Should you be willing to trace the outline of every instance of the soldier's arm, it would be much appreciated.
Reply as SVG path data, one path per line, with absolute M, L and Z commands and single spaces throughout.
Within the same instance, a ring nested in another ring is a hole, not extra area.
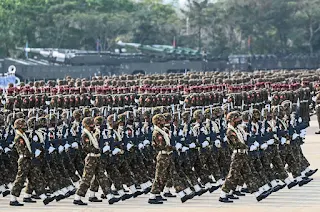
M 229 131 L 227 133 L 227 140 L 230 145 L 236 149 L 247 149 L 247 145 L 243 143 L 240 142 L 235 132 Z

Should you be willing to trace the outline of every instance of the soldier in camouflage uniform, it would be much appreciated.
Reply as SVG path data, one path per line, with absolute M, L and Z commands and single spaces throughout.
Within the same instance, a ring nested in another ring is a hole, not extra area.
M 155 180 L 153 183 L 149 200 L 148 202 L 151 204 L 163 204 L 162 198 L 160 197 L 160 193 L 164 188 L 167 181 L 171 178 L 173 178 L 173 184 L 179 197 L 180 197 L 182 202 L 184 202 L 193 197 L 191 189 L 186 188 L 178 177 L 173 163 L 172 152 L 173 148 L 170 144 L 170 140 L 169 135 L 165 130 L 164 126 L 165 124 L 165 119 L 163 115 L 158 114 L 153 117 L 152 120 L 154 127 L 152 142 L 154 147 L 158 153 L 156 164 L 156 171 Z
M 45 205 L 46 205 L 53 201 L 55 198 L 45 196 L 45 182 L 41 172 L 34 168 L 31 161 L 31 159 L 40 155 L 35 154 L 34 156 L 31 149 L 31 145 L 29 140 L 25 133 L 26 129 L 27 129 L 27 125 L 24 119 L 17 119 L 14 124 L 16 131 L 16 135 L 14 140 L 15 146 L 17 150 L 19 155 L 18 166 L 18 172 L 12 188 L 11 193 L 10 206 L 24 206 L 17 201 L 17 197 L 19 197 L 24 184 L 26 179 L 35 186 L 34 188 L 36 191 L 37 195 L 39 195 Z
M 83 131 L 81 143 L 82 143 L 84 151 L 87 155 L 85 159 L 85 165 L 83 174 L 81 182 L 75 196 L 74 202 L 73 203 L 77 205 L 87 205 L 86 203 L 82 202 L 81 197 L 84 197 L 90 185 L 91 180 L 95 177 L 98 182 L 104 193 L 107 197 L 109 204 L 112 204 L 119 201 L 119 199 L 114 197 L 110 192 L 110 182 L 104 173 L 104 169 L 101 165 L 101 157 L 99 145 L 97 140 L 93 133 L 95 127 L 93 118 L 87 117 L 83 119 L 82 124 L 84 128 Z
M 225 182 L 222 188 L 219 201 L 229 203 L 234 201 L 228 199 L 230 197 L 234 199 L 234 197 L 232 194 L 232 190 L 236 188 L 238 182 L 242 175 L 244 180 L 247 185 L 250 192 L 255 194 L 258 201 L 260 201 L 268 196 L 263 194 L 258 190 L 258 186 L 255 184 L 256 180 L 252 174 L 249 164 L 247 149 L 247 145 L 245 144 L 243 136 L 237 127 L 241 124 L 242 120 L 241 119 L 241 115 L 238 111 L 234 111 L 227 114 L 227 121 L 229 122 L 228 127 L 226 134 L 228 140 L 227 140 L 233 151 L 232 157 L 232 161 L 231 163 L 229 172 Z

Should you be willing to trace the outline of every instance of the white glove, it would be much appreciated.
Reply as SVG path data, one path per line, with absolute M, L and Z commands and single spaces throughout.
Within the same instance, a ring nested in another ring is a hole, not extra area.
M 140 134 L 139 130 L 138 130 L 135 132 L 136 136 L 139 136 Z
M 255 140 L 254 144 L 257 148 L 258 147 L 261 145 L 256 141 Z
M 0 150 L 3 150 L 2 146 L 0 146 Z
M 202 144 L 202 148 L 204 148 L 208 146 L 209 146 L 209 142 L 208 141 L 204 141 Z
M 299 135 L 296 133 L 295 132 L 292 136 L 292 139 L 295 140 Z
M 281 144 L 285 144 L 287 139 L 284 137 L 282 137 L 281 140 Z
M 265 130 L 264 126 L 262 129 L 261 127 L 261 133 L 264 134 Z
M 35 153 L 35 157 L 38 157 L 40 155 L 41 151 L 38 149 L 36 149 Z
M 306 134 L 304 133 L 300 133 L 300 135 L 298 135 L 302 138 L 305 138 Z
M 138 148 L 140 150 L 144 148 L 144 145 L 141 143 L 139 143 Z
M 6 132 L 4 135 L 5 139 L 6 138 L 8 137 L 8 133 Z
M 103 147 L 103 153 L 104 153 L 108 151 L 110 151 L 110 147 L 111 146 L 107 145 Z
M 64 151 L 64 147 L 60 145 L 58 148 L 59 153 L 63 152 Z
M 264 150 L 266 150 L 268 146 L 267 142 L 266 144 L 265 142 L 264 144 L 262 144 L 260 148 Z
M 302 122 L 302 118 L 300 116 L 298 119 L 299 124 L 300 123 Z
M 269 145 L 273 145 L 274 143 L 274 139 L 271 139 L 267 141 L 268 146 Z
M 306 129 L 303 129 L 299 132 L 305 134 L 306 134 Z
M 255 145 L 251 145 L 250 147 L 250 151 L 254 151 L 258 149 L 257 148 Z
M 290 125 L 294 126 L 292 125 L 294 125 L 294 120 L 292 118 L 290 121 Z
M 68 129 L 64 135 L 65 140 L 68 136 Z
M 182 144 L 180 143 L 176 143 L 175 148 L 178 150 L 182 148 Z
M 106 134 L 107 129 L 106 131 L 106 129 L 102 131 L 103 140 L 104 139 L 108 139 L 107 135 Z
M 64 147 L 67 151 L 71 146 L 71 144 L 70 146 L 67 142 L 64 146 Z
M 150 144 L 150 141 L 148 140 L 144 140 L 143 143 L 144 147 L 145 146 Z
M 7 147 L 4 149 L 5 153 L 6 153 L 10 151 L 11 151 L 11 149 Z
M 50 154 L 56 149 L 54 147 L 50 146 L 48 150 L 49 154 Z
M 312 99 L 315 103 L 317 98 L 315 95 L 313 98 L 312 96 Z
M 120 149 L 119 148 L 115 148 L 112 152 L 112 155 L 115 155 L 119 153 L 120 151 Z
M 180 130 L 178 135 L 181 136 L 183 136 L 183 132 L 184 131 Z
M 220 140 L 216 139 L 218 140 L 215 140 L 215 145 L 218 149 L 219 148 L 221 147 L 221 143 Z
M 8 147 L 13 148 L 14 144 L 12 143 L 8 145 L 10 146 Z
M 182 152 L 185 152 L 190 149 L 187 147 L 182 147 Z
M 71 145 L 72 148 L 77 149 L 79 148 L 79 146 L 77 142 L 73 142 Z
M 225 142 L 227 142 L 227 137 L 225 136 L 223 140 Z
M 191 143 L 190 145 L 189 143 L 189 148 L 195 148 L 196 147 L 195 143 Z
M 33 141 L 38 142 L 38 138 L 35 134 L 33 137 Z
M 128 143 L 126 147 L 128 151 L 134 146 L 130 143 Z

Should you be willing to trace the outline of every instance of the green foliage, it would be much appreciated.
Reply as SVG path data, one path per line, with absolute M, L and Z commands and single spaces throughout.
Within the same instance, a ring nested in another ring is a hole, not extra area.
M 320 0 L 220 0 L 216 1 L 204 0 L 187 0 L 185 8 L 179 9 L 169 4 L 162 4 L 162 0 L 22 0 L 0 0 L 0 56 L 19 56 L 20 52 L 15 50 L 16 46 L 23 47 L 27 41 L 30 47 L 44 47 L 71 48 L 92 50 L 96 49 L 96 40 L 100 38 L 102 50 L 110 50 L 116 47 L 116 42 L 120 39 L 126 42 L 134 42 L 146 44 L 162 44 L 171 45 L 175 36 L 178 46 L 188 47 L 205 51 L 214 55 L 244 54 L 249 53 L 260 54 L 285 53 L 319 53 L 320 47 Z M 248 48 L 248 41 L 250 37 L 251 49 Z

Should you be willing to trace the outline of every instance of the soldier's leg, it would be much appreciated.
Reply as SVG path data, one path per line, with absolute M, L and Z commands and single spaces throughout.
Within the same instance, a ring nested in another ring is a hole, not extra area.
M 287 172 L 286 172 L 284 168 L 284 164 L 282 158 L 283 157 L 285 157 L 285 155 L 284 151 L 281 158 L 280 153 L 277 147 L 273 147 L 272 151 L 272 155 L 271 162 L 273 166 L 275 171 L 278 175 L 280 179 L 280 180 L 284 181 L 289 177 Z
M 239 178 L 240 180 L 242 176 L 241 175 L 240 169 L 241 165 L 242 162 L 240 157 L 234 157 L 232 161 L 231 162 L 229 171 L 225 181 L 222 187 L 222 191 L 220 195 L 221 198 L 226 198 L 229 193 L 235 188 L 236 188 Z
M 155 196 L 160 194 L 163 190 L 168 178 L 171 177 L 170 174 L 170 162 L 167 155 L 158 155 L 157 158 L 156 166 L 155 177 L 152 187 L 151 192 L 150 199 L 155 199 Z
M 29 173 L 31 168 L 31 160 L 27 158 L 20 158 L 18 161 L 18 170 L 16 178 L 13 184 L 13 186 L 11 190 L 11 194 L 16 197 L 19 197 L 22 189 Z
M 97 163 L 96 162 L 96 158 L 88 156 L 87 156 L 85 160 L 85 165 L 84 170 L 81 181 L 79 187 L 76 192 L 77 195 L 81 197 L 84 197 L 87 191 L 90 186 L 90 183 L 95 174 L 96 167 Z

